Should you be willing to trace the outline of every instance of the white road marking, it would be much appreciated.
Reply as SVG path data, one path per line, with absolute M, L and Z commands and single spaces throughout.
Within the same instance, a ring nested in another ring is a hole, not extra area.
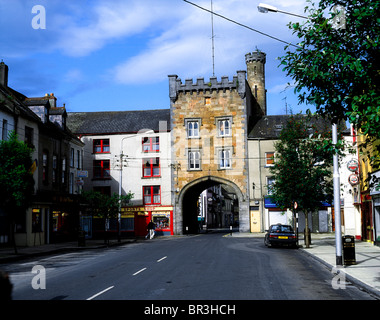
M 113 288 L 114 288 L 114 286 L 110 286 L 112 287 L 109 287 L 98 293 L 92 296 L 85 300 L 91 300 L 100 295 L 108 291 Z
M 161 262 L 163 260 L 167 258 L 167 256 L 162 257 L 161 259 L 157 260 L 157 262 Z
M 134 276 L 142 272 L 148 268 L 144 268 L 134 273 L 133 276 Z

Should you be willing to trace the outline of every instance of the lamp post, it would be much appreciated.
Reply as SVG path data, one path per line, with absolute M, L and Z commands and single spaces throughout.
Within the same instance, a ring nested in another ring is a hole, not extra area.
M 343 265 L 342 256 L 342 244 L 341 221 L 340 193 L 340 180 L 339 167 L 338 156 L 336 152 L 334 152 L 333 159 L 333 178 L 334 200 L 335 222 L 335 231 L 336 253 L 336 265 Z M 308 19 L 308 17 L 284 11 L 282 11 L 275 7 L 267 4 L 260 3 L 258 6 L 258 11 L 262 13 L 274 12 L 278 12 L 302 18 Z M 337 135 L 337 124 L 333 120 L 332 127 L 332 143 L 335 148 L 338 140 Z
M 258 6 L 258 11 L 262 13 L 274 12 L 278 12 L 294 16 L 307 19 L 307 17 L 300 15 L 284 11 L 280 10 L 276 7 L 266 4 L 260 3 Z
M 119 184 L 119 196 L 118 225 L 118 242 L 122 241 L 121 240 L 121 202 L 122 188 L 123 168 L 123 157 L 128 156 L 123 153 L 123 144 L 124 140 L 131 138 L 135 138 L 136 137 L 140 135 L 138 134 L 148 135 L 154 133 L 154 131 L 152 130 L 145 130 L 147 131 L 140 132 L 136 134 L 122 138 L 120 144 L 120 155 L 119 153 L 120 161 Z

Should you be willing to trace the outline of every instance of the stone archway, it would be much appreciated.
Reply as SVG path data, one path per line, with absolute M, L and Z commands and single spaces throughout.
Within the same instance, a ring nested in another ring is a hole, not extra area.
M 174 233 L 179 234 L 183 234 L 186 227 L 188 227 L 188 233 L 197 233 L 198 228 L 197 217 L 197 201 L 200 194 L 203 190 L 216 185 L 221 184 L 229 186 L 234 192 L 238 198 L 239 208 L 239 232 L 249 232 L 249 199 L 246 198 L 236 184 L 224 178 L 213 176 L 206 176 L 194 180 L 185 185 L 176 197 L 175 215 L 174 219 L 175 223 L 174 229 L 175 227 Z

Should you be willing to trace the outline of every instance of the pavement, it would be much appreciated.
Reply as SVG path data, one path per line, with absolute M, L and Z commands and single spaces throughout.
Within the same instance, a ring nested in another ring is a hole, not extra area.
M 302 236 L 300 236 L 299 245 L 302 252 L 325 265 L 332 273 L 336 275 L 337 284 L 344 285 L 352 283 L 358 286 L 365 291 L 380 299 L 380 247 L 367 242 L 355 240 L 355 256 L 356 264 L 339 266 L 336 265 L 335 239 L 335 233 L 312 233 L 310 248 L 306 248 Z M 18 255 L 15 254 L 13 247 L 0 247 L 0 271 L 1 269 L 1 264 L 14 262 L 36 257 L 75 251 L 96 249 L 126 244 L 136 242 L 136 239 L 122 239 L 120 243 L 116 240 L 109 240 L 109 244 L 105 244 L 103 240 L 91 240 L 87 239 L 84 246 L 78 246 L 78 241 L 29 247 L 18 247 Z M 249 237 L 264 238 L 264 233 L 248 233 L 232 232 L 231 234 L 227 234 L 226 237 Z

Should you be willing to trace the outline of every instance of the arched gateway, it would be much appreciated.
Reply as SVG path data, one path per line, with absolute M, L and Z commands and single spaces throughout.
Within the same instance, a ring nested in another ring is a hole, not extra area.
M 183 84 L 176 74 L 169 76 L 169 88 L 171 120 L 172 184 L 172 202 L 174 206 L 174 234 L 182 234 L 187 226 L 190 233 L 198 228 L 196 218 L 198 197 L 203 190 L 214 185 L 223 184 L 231 188 L 238 198 L 239 208 L 239 231 L 246 232 L 250 231 L 249 210 L 248 151 L 248 134 L 251 128 L 262 115 L 266 114 L 264 74 L 265 54 L 260 52 L 246 54 L 247 71 L 238 71 L 231 81 L 227 77 L 223 77 L 219 83 L 214 76 L 206 83 L 203 78 L 197 79 L 196 84 L 191 80 L 187 80 Z
M 242 229 L 248 228 L 248 226 L 244 226 L 244 213 L 248 211 L 249 202 L 236 184 L 223 178 L 214 176 L 206 176 L 194 180 L 188 183 L 180 192 L 178 196 L 178 204 L 175 208 L 175 214 L 176 228 L 175 232 L 178 233 L 185 232 L 185 230 L 190 233 L 196 233 L 198 229 L 198 223 L 197 216 L 198 212 L 197 203 L 200 193 L 204 190 L 213 186 L 221 184 L 229 187 L 238 198 L 239 210 L 239 225 L 243 224 Z M 240 219 L 240 212 L 242 215 L 242 219 Z

